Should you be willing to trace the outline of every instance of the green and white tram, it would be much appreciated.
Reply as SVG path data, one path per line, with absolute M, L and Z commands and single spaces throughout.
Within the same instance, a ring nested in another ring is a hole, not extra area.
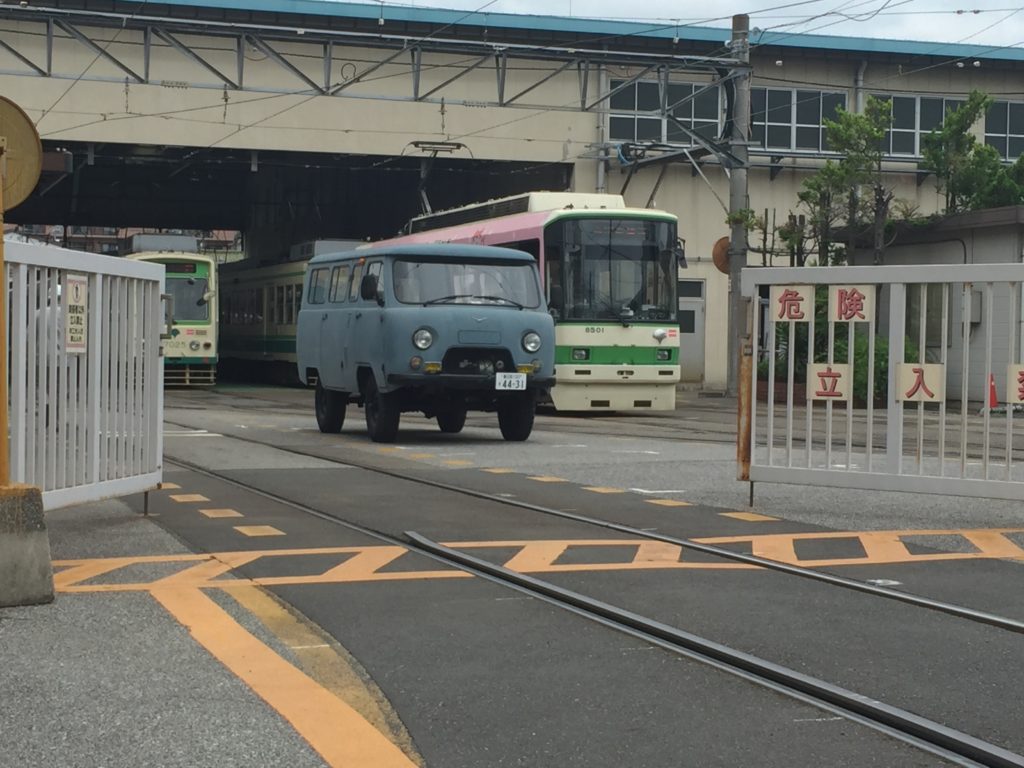
M 195 253 L 168 251 L 148 251 L 130 254 L 127 258 L 158 263 L 165 265 L 165 291 L 173 300 L 171 337 L 163 341 L 165 384 L 173 386 L 210 386 L 215 384 L 218 356 L 217 263 L 212 257 Z
M 254 266 L 245 261 L 222 265 L 221 272 L 222 299 L 220 306 L 221 356 L 224 361 L 245 361 L 263 366 L 272 365 L 280 375 L 274 377 L 297 383 L 295 344 L 297 316 L 301 305 L 303 280 L 306 264 L 306 260 L 263 266 Z
M 535 192 L 413 218 L 405 236 L 369 244 L 372 248 L 399 243 L 452 242 L 504 246 L 526 251 L 538 259 L 549 308 L 556 321 L 556 385 L 550 394 L 557 410 L 673 410 L 680 375 L 677 312 L 677 268 L 686 266 L 677 232 L 677 217 L 661 210 L 628 208 L 620 195 L 577 193 Z

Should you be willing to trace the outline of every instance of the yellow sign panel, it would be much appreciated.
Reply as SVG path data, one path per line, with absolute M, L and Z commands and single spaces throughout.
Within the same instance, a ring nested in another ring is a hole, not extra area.
M 807 395 L 809 400 L 822 401 L 849 401 L 852 395 L 853 385 L 851 367 L 846 364 L 824 363 L 812 363 L 807 366 L 808 375 L 807 386 Z
M 899 368 L 897 400 L 907 402 L 942 402 L 945 398 L 945 366 L 940 364 L 902 363 Z
M 829 320 L 836 322 L 867 322 L 874 320 L 875 302 L 875 285 L 831 285 L 829 289 Z
M 88 326 L 88 277 L 84 275 L 73 275 L 69 274 L 65 276 L 63 288 L 63 308 L 65 331 L 65 351 L 70 354 L 81 354 L 87 352 Z
M 772 285 L 770 292 L 769 318 L 772 323 L 781 322 L 809 322 L 814 312 L 814 286 L 808 285 Z
M 1006 384 L 1006 396 L 1004 402 L 1013 404 L 1024 403 L 1024 364 L 1017 363 L 1008 365 Z

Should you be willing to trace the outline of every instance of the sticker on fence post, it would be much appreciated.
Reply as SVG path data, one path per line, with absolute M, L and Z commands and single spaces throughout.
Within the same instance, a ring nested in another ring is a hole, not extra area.
M 770 316 L 772 322 L 809 322 L 814 310 L 814 285 L 772 285 L 770 291 L 770 303 L 771 307 Z
M 850 366 L 846 364 L 824 363 L 809 363 L 807 367 L 808 374 L 807 391 L 809 400 L 822 401 L 844 401 L 848 402 L 851 398 L 853 386 Z
M 875 303 L 875 285 L 831 285 L 829 289 L 829 320 L 836 322 L 869 322 L 874 319 Z
M 940 364 L 902 363 L 899 368 L 897 400 L 907 402 L 942 402 L 945 398 L 945 366 Z
M 84 275 L 75 275 L 69 274 L 64 277 L 63 294 L 63 309 L 65 330 L 64 339 L 66 352 L 70 354 L 84 354 L 87 350 L 87 341 L 88 277 Z

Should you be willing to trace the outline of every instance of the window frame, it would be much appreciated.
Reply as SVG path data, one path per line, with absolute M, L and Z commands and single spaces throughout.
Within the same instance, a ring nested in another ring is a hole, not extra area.
M 892 93 L 888 94 L 870 93 L 877 100 L 893 100 L 893 117 L 887 130 L 883 148 L 883 156 L 889 158 L 922 158 L 923 137 L 929 135 L 931 131 L 940 129 L 948 112 L 963 105 L 965 98 L 954 98 L 929 94 Z M 926 129 L 922 128 L 922 100 L 933 101 L 942 101 L 942 119 L 937 125 Z M 912 128 L 894 126 L 896 109 L 895 99 L 908 100 L 913 100 L 913 106 L 914 124 Z M 892 138 L 897 134 L 903 136 L 912 135 L 914 146 L 912 152 L 894 152 Z
M 984 137 L 984 143 L 995 148 L 1002 160 L 1013 162 L 1024 155 L 1024 101 L 1001 100 L 993 101 L 992 106 L 985 116 Z M 1000 105 L 1006 105 L 1006 115 L 1002 132 L 989 131 L 990 110 Z M 1020 132 L 1011 132 L 1011 120 L 1014 111 L 1019 111 L 1022 123 Z M 1021 151 L 1014 155 L 1010 150 L 1011 142 L 1019 143 Z M 1000 150 L 999 146 L 989 139 L 1005 141 L 1005 150 Z
M 695 91 L 708 87 L 710 83 L 653 80 L 643 79 L 630 82 L 628 78 L 615 78 L 609 84 L 612 91 L 624 83 L 630 83 L 608 99 L 608 136 L 611 141 L 639 143 L 651 141 L 673 145 L 691 147 L 697 144 L 691 140 L 680 141 L 675 138 L 681 132 L 674 122 L 665 114 L 668 107 L 687 96 L 677 93 L 681 89 L 689 88 L 690 97 Z M 697 106 L 702 97 L 692 98 L 672 112 L 674 116 L 693 130 L 699 132 L 699 128 L 714 125 L 712 141 L 721 134 L 723 124 L 722 111 L 722 88 L 716 84 L 713 88 L 717 104 L 715 120 L 697 115 Z M 644 104 L 658 105 L 654 109 L 641 108 L 641 91 L 653 87 L 657 89 L 657 102 L 645 98 Z M 629 136 L 621 135 L 615 128 L 617 121 L 631 120 L 632 128 Z M 651 131 L 640 132 L 638 125 L 658 123 L 657 136 L 648 135 Z M 633 94 L 632 106 L 616 105 L 631 90 Z M 686 114 L 678 114 L 679 109 L 685 110 Z
M 827 136 L 824 122 L 826 118 L 825 111 L 826 97 L 839 97 L 828 119 L 834 119 L 835 111 L 838 107 L 846 108 L 849 94 L 843 90 L 817 90 L 809 88 L 762 86 L 752 86 L 751 91 L 751 122 L 750 126 L 751 148 L 775 154 L 786 153 L 795 155 L 825 153 L 835 154 L 827 145 Z M 788 120 L 770 119 L 779 116 L 771 113 L 781 111 L 783 107 L 769 107 L 769 93 L 789 93 Z M 802 120 L 800 116 L 800 106 L 811 99 L 815 98 L 817 102 L 817 125 Z M 789 138 L 787 145 L 769 145 L 768 138 L 772 128 L 788 128 Z M 817 147 L 799 147 L 801 130 L 813 129 L 818 132 Z M 754 102 L 757 96 L 756 92 L 763 92 L 763 110 L 755 111 Z M 760 140 L 755 139 L 759 127 L 761 131 Z M 761 120 L 756 119 L 758 115 L 764 116 Z

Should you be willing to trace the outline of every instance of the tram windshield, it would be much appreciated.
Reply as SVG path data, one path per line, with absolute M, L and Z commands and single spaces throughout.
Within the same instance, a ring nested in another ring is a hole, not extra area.
M 173 298 L 174 322 L 199 322 L 208 321 L 210 316 L 209 304 L 206 297 L 208 289 L 208 282 L 206 278 L 200 277 L 167 277 L 166 288 Z
M 676 253 L 676 229 L 672 222 L 606 218 L 580 218 L 560 221 L 549 227 L 545 234 L 545 251 L 549 304 L 562 320 L 672 321 L 675 317 Z
M 402 259 L 395 261 L 393 268 L 395 296 L 399 302 L 413 304 L 480 304 L 535 308 L 541 304 L 541 298 L 535 265 L 530 262 L 414 260 Z

